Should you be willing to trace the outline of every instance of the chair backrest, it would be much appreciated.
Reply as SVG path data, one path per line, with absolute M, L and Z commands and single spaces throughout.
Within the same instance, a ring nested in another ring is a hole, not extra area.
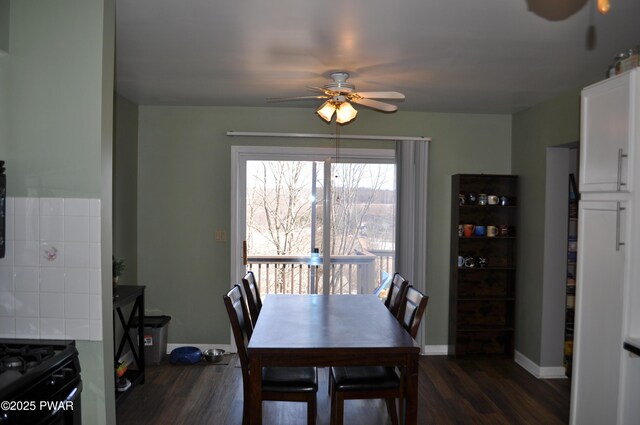
M 239 285 L 235 285 L 227 294 L 223 296 L 224 303 L 228 313 L 241 365 L 244 384 L 248 386 L 249 378 L 249 370 L 247 350 L 248 344 L 252 334 L 252 328 L 246 304 L 243 297 L 241 289 Z
M 408 286 L 406 290 L 404 302 L 402 304 L 398 313 L 398 319 L 402 325 L 413 338 L 415 338 L 423 316 L 426 309 L 429 297 L 423 294 L 418 290 L 412 286 Z
M 252 271 L 249 271 L 242 279 L 242 283 L 247 297 L 247 301 L 248 307 L 252 322 L 254 326 L 258 318 L 262 305 L 262 303 L 259 291 L 255 277 Z
M 400 274 L 396 272 L 393 277 L 385 303 L 385 305 L 394 316 L 397 316 L 399 310 L 403 300 L 404 294 L 409 283 L 408 281 L 403 278 Z

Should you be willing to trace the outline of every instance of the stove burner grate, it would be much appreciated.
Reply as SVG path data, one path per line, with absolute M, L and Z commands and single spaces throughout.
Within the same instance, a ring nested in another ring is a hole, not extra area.
M 45 360 L 54 356 L 55 352 L 54 347 L 49 345 L 41 346 L 24 345 L 17 347 L 12 347 L 5 345 L 0 345 L 0 373 L 1 373 L 7 370 L 15 370 L 23 373 L 32 368 L 40 364 Z

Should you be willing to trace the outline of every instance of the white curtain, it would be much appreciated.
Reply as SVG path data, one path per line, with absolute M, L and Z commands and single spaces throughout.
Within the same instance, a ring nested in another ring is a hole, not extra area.
M 396 141 L 397 196 L 396 241 L 395 251 L 396 255 L 396 270 L 415 287 L 427 295 L 426 271 L 427 239 L 427 207 L 428 151 L 429 143 L 426 139 L 418 141 Z M 424 347 L 424 332 L 419 332 L 417 339 L 421 348 Z

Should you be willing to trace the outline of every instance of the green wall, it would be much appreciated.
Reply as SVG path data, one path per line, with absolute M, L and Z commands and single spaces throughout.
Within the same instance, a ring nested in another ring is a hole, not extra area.
M 115 256 L 126 260 L 126 270 L 120 278 L 122 284 L 137 283 L 137 213 L 138 155 L 138 106 L 120 96 L 116 96 L 114 116 L 113 177 L 113 251 Z
M 542 299 L 544 257 L 546 147 L 561 145 L 579 140 L 580 112 L 580 91 L 575 90 L 529 109 L 513 116 L 513 132 L 512 173 L 520 175 L 520 195 L 518 247 L 518 276 L 516 318 L 516 349 L 538 365 L 541 357 Z
M 0 57 L 3 53 L 7 53 L 9 51 L 10 29 L 10 0 L 0 0 Z
M 8 152 L 8 141 L 9 105 L 9 57 L 7 56 L 0 55 L 0 160 L 6 160 L 7 150 Z
M 102 159 L 109 158 L 102 150 L 105 145 L 111 150 L 113 76 L 114 16 L 115 6 L 113 0 L 78 1 L 74 0 L 13 0 L 10 5 L 10 53 L 0 60 L 0 153 L 7 162 L 8 196 L 100 198 L 104 190 Z M 103 305 L 104 342 L 78 341 L 83 382 L 82 409 L 84 423 L 103 424 L 115 422 L 113 394 L 111 324 L 111 291 L 110 278 L 104 280 L 104 274 L 110 275 L 110 268 L 103 268 L 103 282 L 107 283 Z M 111 238 L 106 239 L 103 225 L 103 248 L 102 261 L 105 265 L 105 250 L 111 252 Z M 110 236 L 111 216 L 104 214 L 105 203 L 103 199 L 103 214 Z
M 7 172 L 12 174 L 7 184 L 9 196 L 100 197 L 101 132 L 102 84 L 103 1 L 80 2 L 71 0 L 40 1 L 32 0 L 20 0 L 11 2 L 10 53 L 10 81 L 9 94 L 11 105 L 9 112 L 10 119 Z
M 332 141 L 288 139 L 231 138 L 224 135 L 228 130 L 318 133 L 333 133 L 335 128 L 324 123 L 308 108 L 251 108 L 139 106 L 138 174 L 138 283 L 147 286 L 146 307 L 150 313 L 171 315 L 173 319 L 169 329 L 169 343 L 211 343 L 228 344 L 230 340 L 228 321 L 220 297 L 230 288 L 230 243 L 216 243 L 213 236 L 215 229 L 230 230 L 230 149 L 231 145 L 334 146 Z M 425 136 L 431 138 L 429 173 L 429 219 L 427 291 L 431 297 L 426 324 L 426 340 L 429 345 L 447 345 L 449 272 L 450 176 L 456 173 L 509 173 L 511 169 L 511 117 L 507 115 L 483 115 L 405 112 L 385 114 L 365 110 L 360 112 L 355 122 L 340 129 L 342 134 Z M 394 148 L 393 142 L 342 141 L 342 147 Z

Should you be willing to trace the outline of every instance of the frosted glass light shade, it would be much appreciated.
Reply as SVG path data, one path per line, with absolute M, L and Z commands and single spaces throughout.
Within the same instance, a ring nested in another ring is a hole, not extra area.
M 342 124 L 346 123 L 354 119 L 357 115 L 357 111 L 352 107 L 350 103 L 346 102 L 342 102 L 339 106 L 337 110 L 336 122 Z
M 330 122 L 334 113 L 336 109 L 335 105 L 329 100 L 328 100 L 322 104 L 316 111 L 317 114 L 326 121 Z

